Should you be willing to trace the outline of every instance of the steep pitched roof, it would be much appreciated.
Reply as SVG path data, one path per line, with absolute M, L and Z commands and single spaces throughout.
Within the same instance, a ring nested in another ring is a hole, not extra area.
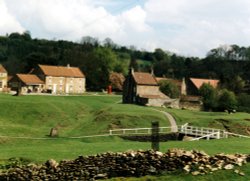
M 158 85 L 156 80 L 150 73 L 134 72 L 133 75 L 135 82 L 139 85 Z
M 0 64 L 0 72 L 3 73 L 7 73 L 6 69 L 1 65 L 3 64 Z
M 21 81 L 27 85 L 31 85 L 44 84 L 44 81 L 43 81 L 37 76 L 33 74 L 16 74 L 16 75 Z
M 82 78 L 86 77 L 84 75 L 78 67 L 69 67 L 59 66 L 43 65 L 38 65 L 45 75 L 49 76 L 62 77 L 75 77 Z
M 206 83 L 209 84 L 215 88 L 218 86 L 219 80 L 211 79 L 204 79 L 190 78 L 191 82 L 194 84 L 197 89 L 199 89 L 202 85 L 202 84 Z

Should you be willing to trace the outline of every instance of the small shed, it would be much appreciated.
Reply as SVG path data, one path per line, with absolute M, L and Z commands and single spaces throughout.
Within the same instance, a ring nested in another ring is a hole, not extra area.
M 22 94 L 23 93 L 38 93 L 42 92 L 44 84 L 44 81 L 43 81 L 37 76 L 33 74 L 17 74 L 10 80 L 9 84 L 11 87 L 11 89 L 17 91 L 17 92 Z

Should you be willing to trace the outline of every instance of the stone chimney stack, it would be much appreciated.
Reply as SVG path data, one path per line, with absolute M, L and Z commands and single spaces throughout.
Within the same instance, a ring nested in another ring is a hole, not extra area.
M 67 64 L 67 68 L 70 68 L 70 64 Z
M 130 75 L 134 75 L 134 68 L 132 67 L 130 67 L 129 72 Z
M 154 70 L 152 66 L 151 69 L 151 75 L 154 76 L 156 76 L 154 74 Z

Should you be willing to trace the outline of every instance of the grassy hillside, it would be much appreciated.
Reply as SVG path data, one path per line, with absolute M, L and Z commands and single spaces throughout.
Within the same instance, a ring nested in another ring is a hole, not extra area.
M 178 124 L 182 124 L 189 123 L 190 125 L 206 127 L 210 127 L 222 129 L 226 130 L 230 132 L 238 133 L 239 134 L 250 135 L 250 114 L 248 113 L 238 113 L 230 114 L 223 112 L 212 112 L 192 111 L 188 110 L 168 109 L 163 109 L 166 111 L 172 114 L 176 119 Z
M 26 96 L 15 97 L 8 95 L 0 94 L 0 135 L 20 137 L 23 136 L 44 139 L 21 139 L 9 137 L 0 137 L 0 165 L 6 163 L 8 158 L 21 157 L 36 162 L 44 162 L 51 158 L 58 160 L 73 159 L 80 155 L 91 155 L 103 152 L 111 151 L 116 152 L 132 149 L 136 150 L 141 149 L 145 150 L 151 148 L 151 143 L 136 142 L 123 140 L 117 137 L 104 137 L 73 139 L 67 137 L 102 134 L 107 133 L 110 128 L 133 127 L 150 127 L 151 121 L 156 120 L 160 121 L 160 126 L 170 126 L 164 115 L 147 107 L 132 105 L 125 105 L 120 103 L 122 97 L 118 96 Z M 236 138 L 232 139 L 212 140 L 209 141 L 205 140 L 190 142 L 173 141 L 165 142 L 160 143 L 161 152 L 165 152 L 168 148 L 183 148 L 189 150 L 194 149 L 203 150 L 209 154 L 222 153 L 249 153 L 250 147 L 250 139 L 245 139 Z M 236 124 L 249 125 L 249 114 L 239 113 L 229 115 L 225 113 L 215 113 L 199 112 L 183 110 L 166 109 L 170 112 L 177 118 L 178 124 L 188 123 L 199 126 L 209 126 L 222 128 L 222 124 L 216 121 L 220 119 L 228 120 L 228 124 L 234 123 Z M 181 174 L 176 177 L 176 175 L 163 174 L 163 176 L 155 177 L 150 176 L 138 179 L 141 180 L 164 180 L 168 179 L 185 180 L 193 180 L 198 178 L 200 180 L 212 180 L 217 177 L 225 180 L 226 177 L 245 180 L 250 177 L 240 177 L 232 172 L 227 171 L 222 174 L 217 173 L 203 177 L 194 177 Z M 49 132 L 52 127 L 58 127 L 59 131 L 59 138 L 47 139 Z M 240 169 L 246 170 L 250 170 L 249 164 Z M 134 178 L 128 180 L 139 180 Z M 250 173 L 245 171 L 249 176 Z
M 44 137 L 49 134 L 51 128 L 56 126 L 59 130 L 59 133 L 61 137 L 90 135 L 107 133 L 109 129 L 124 127 L 148 127 L 151 125 L 151 121 L 155 120 L 159 120 L 162 126 L 168 126 L 169 124 L 163 114 L 160 114 L 155 111 L 140 106 L 130 105 L 125 105 L 120 103 L 121 97 L 119 96 L 22 96 L 18 97 L 0 94 L 0 103 L 1 107 L 0 116 L 0 131 L 1 135 L 16 136 L 21 136 Z

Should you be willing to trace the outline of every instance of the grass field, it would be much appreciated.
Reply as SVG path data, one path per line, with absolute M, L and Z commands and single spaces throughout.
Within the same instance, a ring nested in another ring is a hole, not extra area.
M 151 125 L 151 121 L 155 120 L 159 120 L 162 126 L 168 126 L 169 124 L 164 115 L 152 110 L 140 106 L 130 105 L 125 105 L 118 102 L 122 101 L 120 96 L 24 96 L 18 97 L 7 95 L 0 95 L 0 103 L 1 107 L 0 118 L 0 135 L 17 136 L 21 136 L 44 137 L 49 134 L 51 128 L 56 126 L 59 130 L 60 137 L 71 136 L 78 136 L 98 134 L 102 134 L 107 133 L 109 129 L 123 127 L 123 128 L 130 127 L 148 127 Z
M 16 97 L 8 95 L 0 94 L 0 135 L 8 136 L 10 137 L 0 137 L 0 164 L 10 158 L 15 157 L 21 157 L 29 160 L 33 162 L 41 163 L 51 158 L 58 160 L 73 159 L 80 155 L 91 155 L 109 151 L 118 152 L 132 149 L 135 150 L 142 149 L 144 150 L 152 148 L 150 143 L 127 141 L 117 137 L 103 137 L 75 139 L 67 138 L 74 136 L 105 134 L 112 128 L 118 128 L 151 127 L 151 121 L 159 120 L 161 126 L 170 126 L 164 115 L 147 107 L 132 105 L 125 105 L 120 103 L 122 97 L 118 96 L 24 96 Z M 204 140 L 192 142 L 171 141 L 167 142 L 162 142 L 160 146 L 162 153 L 171 148 L 183 148 L 189 150 L 194 149 L 203 150 L 209 154 L 222 153 L 250 153 L 250 139 L 245 139 L 235 138 L 231 139 L 214 140 L 208 141 Z M 249 123 L 250 114 L 240 113 L 229 115 L 225 113 L 216 113 L 198 112 L 185 110 L 165 109 L 172 113 L 177 119 L 178 124 L 188 123 L 199 126 L 209 126 L 223 128 L 222 123 L 216 120 L 224 120 L 224 124 L 232 126 L 234 124 L 247 127 Z M 178 176 L 165 174 L 159 177 L 146 177 L 138 179 L 134 178 L 128 180 L 164 180 L 168 179 L 183 180 L 194 180 L 194 177 L 180 174 Z M 57 127 L 59 130 L 59 137 L 47 140 L 51 127 Z M 250 177 L 241 177 L 227 170 L 224 175 L 232 178 L 241 179 L 250 178 Z M 9 136 L 19 137 L 46 138 L 44 139 L 24 139 L 12 138 Z M 214 180 L 216 177 L 207 175 L 205 180 Z M 244 170 L 250 169 L 249 164 L 241 168 Z M 205 177 L 195 177 L 201 180 Z M 248 176 L 250 173 L 246 172 Z M 218 179 L 220 174 L 218 173 Z
M 248 113 L 238 113 L 230 114 L 223 112 L 212 112 L 192 111 L 188 110 L 168 109 L 162 109 L 172 114 L 176 119 L 178 124 L 182 125 L 183 124 L 188 123 L 191 125 L 205 127 L 209 127 L 227 130 L 227 131 L 240 134 L 249 135 L 250 135 L 250 114 Z

